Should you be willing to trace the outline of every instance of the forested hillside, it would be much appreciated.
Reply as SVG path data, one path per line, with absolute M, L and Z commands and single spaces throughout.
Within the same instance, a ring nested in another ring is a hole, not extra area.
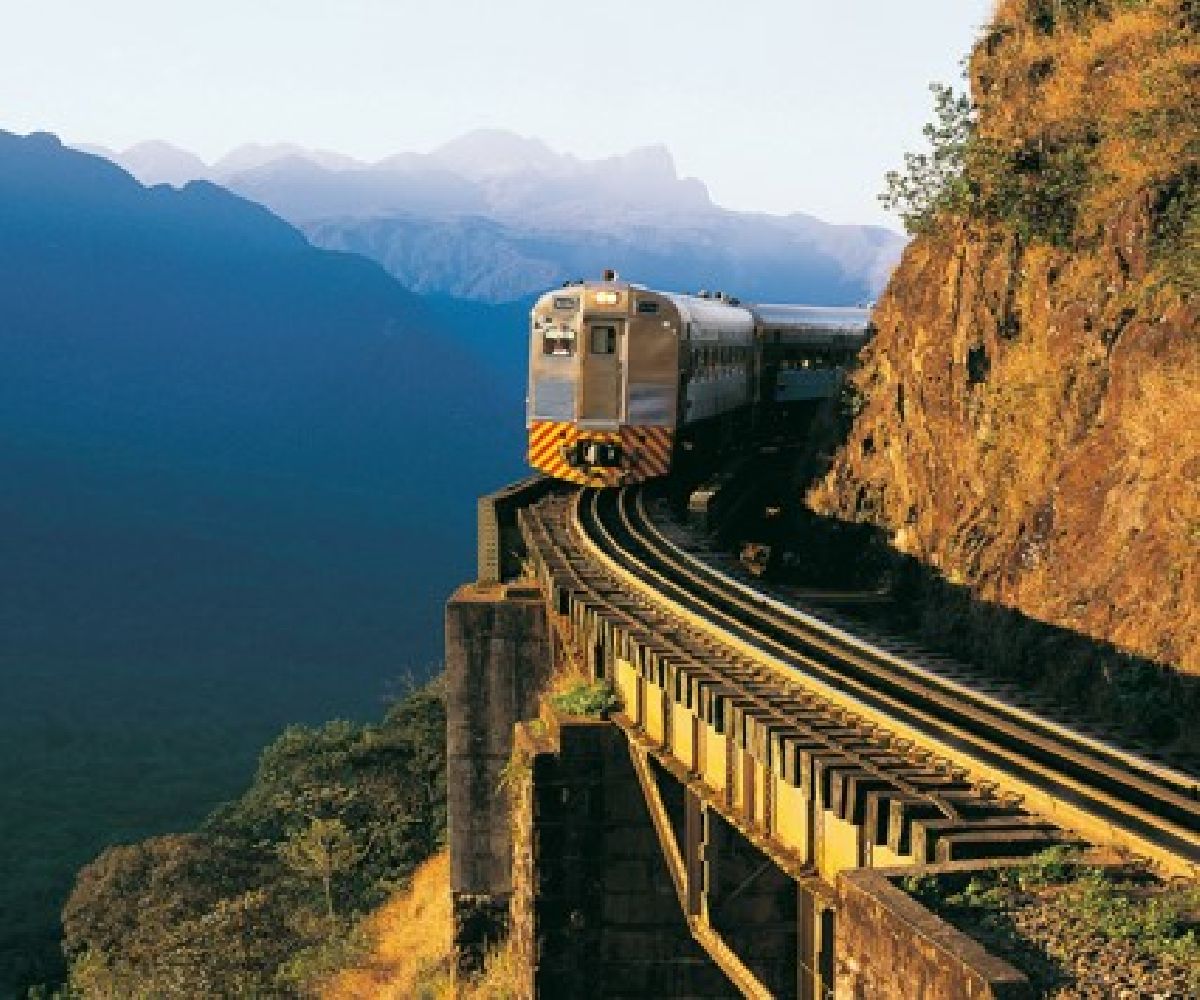
M 241 797 L 213 812 L 197 832 L 157 837 L 140 843 L 112 847 L 82 870 L 64 912 L 65 946 L 71 961 L 71 987 L 83 998 L 146 996 L 174 998 L 302 995 L 331 971 L 347 963 L 362 944 L 357 925 L 361 917 L 389 897 L 444 841 L 446 822 L 445 757 L 445 711 L 439 687 L 414 691 L 395 704 L 378 725 L 330 723 L 318 728 L 291 727 L 263 752 L 254 782 Z

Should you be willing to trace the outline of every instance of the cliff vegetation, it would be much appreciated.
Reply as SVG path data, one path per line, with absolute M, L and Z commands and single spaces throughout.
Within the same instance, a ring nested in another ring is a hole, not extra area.
M 1002 0 L 969 60 L 970 96 L 938 87 L 929 148 L 890 177 L 884 200 L 900 210 L 915 237 L 873 314 L 878 333 L 842 400 L 844 441 L 807 494 L 817 513 L 876 526 L 894 548 L 940 581 L 924 610 L 925 627 L 987 654 L 1017 653 L 1023 669 L 1055 678 L 1060 688 L 1118 688 L 1116 704 L 1152 715 L 1160 708 L 1136 697 L 1162 672 L 1200 673 L 1200 334 L 1197 329 L 1197 294 L 1200 290 L 1200 5 L 1193 0 Z M 1036 630 L 1005 628 L 1019 619 L 1088 641 L 1093 654 L 1087 669 Z
M 291 727 L 264 751 L 254 783 L 241 798 L 215 811 L 199 831 L 109 848 L 81 872 L 62 916 L 71 978 L 65 995 L 83 999 L 123 997 L 275 997 L 313 995 L 334 971 L 352 963 L 371 943 L 362 918 L 406 885 L 416 868 L 444 844 L 446 825 L 445 766 L 445 709 L 437 686 L 414 691 L 394 706 L 377 726 L 334 722 L 319 728 Z

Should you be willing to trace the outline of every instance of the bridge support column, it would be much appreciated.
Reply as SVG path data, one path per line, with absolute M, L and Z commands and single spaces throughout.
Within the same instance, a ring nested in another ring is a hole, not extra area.
M 501 775 L 511 757 L 514 723 L 537 714 L 537 701 L 551 670 L 551 647 L 545 606 L 537 588 L 469 585 L 459 589 L 447 604 L 445 621 L 448 730 L 447 781 L 455 946 L 459 973 L 479 971 L 488 948 L 507 934 L 512 884 L 511 814 Z
M 542 723 L 518 726 L 517 745 L 525 760 L 517 801 L 516 886 L 513 902 L 514 936 L 520 966 L 528 971 L 527 993 L 532 997 L 615 998 L 667 997 L 734 998 L 740 995 L 718 967 L 693 938 L 623 734 L 611 723 L 560 716 L 547 708 Z

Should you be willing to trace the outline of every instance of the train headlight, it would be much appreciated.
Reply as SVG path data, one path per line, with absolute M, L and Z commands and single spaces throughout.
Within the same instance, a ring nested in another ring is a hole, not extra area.
M 595 293 L 595 301 L 597 305 L 617 305 L 620 300 L 620 293 L 612 290 L 602 290 Z

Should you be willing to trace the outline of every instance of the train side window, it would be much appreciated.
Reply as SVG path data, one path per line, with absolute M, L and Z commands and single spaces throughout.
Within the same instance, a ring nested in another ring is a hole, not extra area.
M 551 356 L 570 356 L 574 354 L 575 346 L 575 332 L 569 329 L 547 329 L 543 336 L 543 354 Z
M 610 355 L 616 352 L 616 328 L 611 326 L 592 326 L 591 331 L 591 353 L 599 355 Z

